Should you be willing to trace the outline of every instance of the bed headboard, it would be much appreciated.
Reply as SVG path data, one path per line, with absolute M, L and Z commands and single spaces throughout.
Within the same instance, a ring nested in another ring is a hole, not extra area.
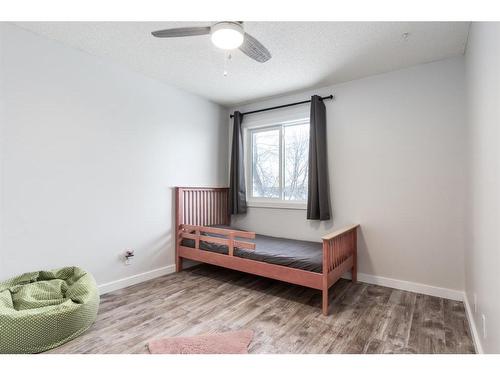
M 176 225 L 177 231 L 181 224 L 205 226 L 214 225 L 230 225 L 229 205 L 229 188 L 190 187 L 176 187 Z

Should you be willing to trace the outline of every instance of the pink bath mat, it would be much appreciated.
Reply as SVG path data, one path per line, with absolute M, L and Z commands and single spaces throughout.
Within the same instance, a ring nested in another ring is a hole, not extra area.
M 190 337 L 176 337 L 156 339 L 149 342 L 148 347 L 151 354 L 247 354 L 249 345 L 253 337 L 254 332 L 251 330 L 240 330 L 213 334 L 208 334 Z

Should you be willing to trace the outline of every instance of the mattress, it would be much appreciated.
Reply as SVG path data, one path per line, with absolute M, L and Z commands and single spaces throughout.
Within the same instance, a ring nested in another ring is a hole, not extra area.
M 234 249 L 233 256 L 234 256 L 293 268 L 322 273 L 322 243 L 281 238 L 256 234 L 255 239 L 241 239 L 247 242 L 253 242 L 257 245 L 255 250 L 249 250 L 237 248 Z M 228 246 L 200 241 L 200 249 L 221 254 L 228 254 Z M 191 239 L 183 239 L 181 246 L 195 248 L 195 241 Z M 223 236 L 210 233 L 203 233 L 206 235 L 216 237 L 223 237 Z M 224 228 L 230 229 L 228 226 Z

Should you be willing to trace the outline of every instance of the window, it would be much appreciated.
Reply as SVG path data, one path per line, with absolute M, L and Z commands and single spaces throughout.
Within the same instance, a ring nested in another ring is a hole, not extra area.
M 248 202 L 250 206 L 268 206 L 304 208 L 307 198 L 308 172 L 309 128 L 309 119 L 302 119 L 269 126 L 252 128 L 247 129 L 248 145 L 247 152 L 248 190 Z

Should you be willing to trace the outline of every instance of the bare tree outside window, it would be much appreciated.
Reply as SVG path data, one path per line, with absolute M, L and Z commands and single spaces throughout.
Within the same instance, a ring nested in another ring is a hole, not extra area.
M 272 130 L 253 132 L 253 163 L 252 167 L 253 173 L 253 196 L 257 197 L 276 198 L 281 198 L 280 187 L 280 129 L 274 129 Z
M 308 174 L 309 129 L 309 124 L 301 124 L 297 125 L 284 127 L 284 177 L 283 196 L 285 200 L 294 200 L 305 201 L 307 198 Z
M 300 124 L 280 125 L 265 129 L 259 129 L 251 131 L 252 179 L 252 196 L 258 198 L 268 198 L 292 201 L 305 201 L 307 196 L 309 130 L 309 123 L 305 122 Z

